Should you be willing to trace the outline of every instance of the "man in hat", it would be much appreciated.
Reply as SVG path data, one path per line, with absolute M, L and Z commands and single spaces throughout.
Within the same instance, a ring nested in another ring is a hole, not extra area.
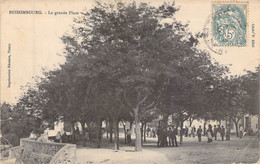
M 201 142 L 201 139 L 202 129 L 200 125 L 198 129 L 197 128 L 197 133 L 199 142 Z

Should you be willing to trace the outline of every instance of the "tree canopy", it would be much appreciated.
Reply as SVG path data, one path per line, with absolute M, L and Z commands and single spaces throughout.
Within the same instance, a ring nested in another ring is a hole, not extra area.
M 175 20 L 175 13 L 179 10 L 174 3 L 164 3 L 158 7 L 153 7 L 146 3 L 137 4 L 133 2 L 127 4 L 119 2 L 115 5 L 98 2 L 93 8 L 86 12 L 82 12 L 80 17 L 74 19 L 73 32 L 65 35 L 61 38 L 65 46 L 64 53 L 66 61 L 59 69 L 45 72 L 45 76 L 37 83 L 36 89 L 29 89 L 19 102 L 27 109 L 32 109 L 35 116 L 45 120 L 49 119 L 56 120 L 61 116 L 65 120 L 73 123 L 78 121 L 85 125 L 85 123 L 94 122 L 99 125 L 102 120 L 108 120 L 113 121 L 116 131 L 120 120 L 134 120 L 136 128 L 136 151 L 142 151 L 140 124 L 143 121 L 148 121 L 160 116 L 167 120 L 170 115 L 175 114 L 181 129 L 184 121 L 194 116 L 206 119 L 224 119 L 227 113 L 232 117 L 242 113 L 237 109 L 254 114 L 258 102 L 256 98 L 258 94 L 251 87 L 258 88 L 258 75 L 252 71 L 241 77 L 225 78 L 228 68 L 212 60 L 209 53 L 198 48 L 198 39 L 188 31 L 188 24 L 183 24 Z M 118 149 L 118 136 L 115 136 L 115 148 Z

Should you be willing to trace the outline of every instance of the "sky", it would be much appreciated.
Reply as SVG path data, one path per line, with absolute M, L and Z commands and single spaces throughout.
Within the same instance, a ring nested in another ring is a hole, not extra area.
M 94 0 L 40 0 L 36 1 L 30 0 L 21 1 L 17 0 L 2 0 L 1 5 L 1 66 L 1 83 L 0 98 L 1 102 L 15 103 L 23 91 L 19 87 L 24 86 L 29 82 L 33 82 L 33 77 L 41 75 L 43 66 L 49 70 L 58 68 L 59 64 L 65 62 L 64 57 L 57 55 L 62 53 L 64 47 L 60 39 L 61 36 L 70 31 L 72 24 L 73 18 L 79 16 L 70 14 L 62 15 L 54 15 L 55 12 L 70 12 L 68 11 L 79 12 L 90 8 L 94 5 Z M 260 7 L 260 2 L 256 0 L 252 0 L 249 4 L 248 13 L 248 46 L 244 48 L 222 48 L 224 54 L 220 55 L 210 51 L 206 46 L 204 40 L 200 40 L 201 48 L 209 51 L 214 59 L 222 64 L 233 64 L 230 68 L 231 74 L 236 74 L 240 75 L 244 73 L 243 70 L 253 70 L 259 63 L 259 40 L 259 22 L 255 21 L 260 19 L 260 15 L 258 10 Z M 176 19 L 184 23 L 189 23 L 189 29 L 194 35 L 198 32 L 202 32 L 204 28 L 210 25 L 208 21 L 211 15 L 211 3 L 207 0 L 176 0 L 176 6 L 180 6 L 180 10 L 176 13 Z M 13 10 L 40 10 L 44 13 L 40 15 L 9 14 Z M 252 24 L 255 24 L 256 44 L 254 49 L 251 44 L 252 36 Z M 159 5 L 163 1 L 155 0 L 137 0 L 137 2 L 148 2 L 152 5 Z M 104 0 L 109 3 L 116 2 L 111 0 Z M 54 14 L 47 14 L 51 12 Z M 9 86 L 7 84 L 11 82 Z

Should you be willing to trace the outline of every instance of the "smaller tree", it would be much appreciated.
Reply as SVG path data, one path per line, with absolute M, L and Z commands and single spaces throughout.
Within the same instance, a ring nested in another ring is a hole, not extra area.
M 225 114 L 234 122 L 236 129 L 236 133 L 238 137 L 239 126 L 239 122 L 244 116 L 244 115 L 248 113 L 248 107 L 246 102 L 248 101 L 249 97 L 248 93 L 246 91 L 243 87 L 243 78 L 240 76 L 232 76 L 229 78 L 225 78 L 223 84 L 223 97 L 224 101 L 222 102 L 223 108 L 226 111 L 223 111 L 223 114 Z
M 3 103 L 1 106 L 1 133 L 3 137 L 9 141 L 12 146 L 18 146 L 19 144 L 19 139 L 21 138 L 25 138 L 29 137 L 30 134 L 33 130 L 37 133 L 41 133 L 43 130 L 41 125 L 41 121 L 39 118 L 35 117 L 28 112 L 22 105 L 18 103 L 11 108 L 11 105 L 7 104 L 8 103 Z M 5 142 L 5 139 L 1 141 Z

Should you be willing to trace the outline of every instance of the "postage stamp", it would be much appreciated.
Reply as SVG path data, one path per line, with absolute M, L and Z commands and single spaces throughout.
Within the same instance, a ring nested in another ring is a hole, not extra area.
M 248 3 L 246 2 L 237 3 L 239 2 L 234 2 L 226 3 L 228 2 L 220 3 L 222 2 L 218 2 L 216 3 L 212 3 L 212 34 L 213 36 L 212 40 L 213 46 L 218 47 L 245 47 L 247 44 L 247 27 L 248 7 Z

